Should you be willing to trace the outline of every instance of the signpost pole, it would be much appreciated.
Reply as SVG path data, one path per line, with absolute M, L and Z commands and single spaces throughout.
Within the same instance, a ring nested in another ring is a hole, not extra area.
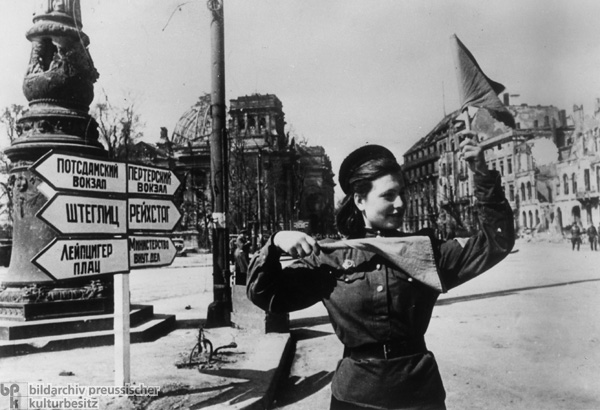
M 114 322 L 115 344 L 115 386 L 124 386 L 130 382 L 130 318 L 129 313 L 130 309 L 129 290 L 129 273 L 119 273 L 114 276 Z
M 115 385 L 121 388 L 130 383 L 130 298 L 129 269 L 164 266 L 171 264 L 176 255 L 176 250 L 172 240 L 156 232 L 171 232 L 182 216 L 172 201 L 173 195 L 180 185 L 180 181 L 172 171 L 160 168 L 110 161 L 100 158 L 49 152 L 30 167 L 30 171 L 43 181 L 46 187 L 42 191 L 51 198 L 36 214 L 37 219 L 42 220 L 60 234 L 29 261 L 54 280 L 71 279 L 75 277 L 93 276 L 113 274 L 114 310 L 113 316 Z M 152 231 L 154 235 L 143 235 Z

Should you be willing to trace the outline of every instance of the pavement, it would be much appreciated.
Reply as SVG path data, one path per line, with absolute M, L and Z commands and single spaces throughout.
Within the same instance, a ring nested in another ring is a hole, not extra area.
M 600 252 L 591 252 L 589 246 L 582 246 L 580 252 L 572 251 L 568 240 L 555 243 L 540 235 L 535 238 L 518 240 L 513 253 L 489 271 L 439 297 L 426 336 L 427 346 L 435 355 L 447 394 L 446 405 L 449 410 L 599 410 L 600 406 L 600 323 L 597 316 L 600 309 Z M 294 360 L 286 379 L 278 389 L 273 408 L 284 410 L 311 410 L 328 408 L 331 394 L 331 380 L 344 348 L 335 335 L 322 304 L 317 304 L 308 309 L 289 314 L 295 346 Z
M 198 343 L 199 329 L 205 322 L 207 308 L 213 299 L 210 255 L 194 254 L 184 257 L 178 257 L 170 267 L 130 272 L 131 304 L 153 304 L 155 314 L 175 314 L 177 322 L 176 329 L 154 341 L 130 344 L 130 382 L 132 387 L 143 390 L 140 395 L 117 394 L 112 387 L 123 385 L 116 380 L 115 369 L 123 366 L 123 357 L 114 346 L 85 347 L 68 350 L 33 353 L 20 356 L 0 357 L 0 393 L 4 391 L 1 387 L 20 383 L 21 403 L 28 402 L 30 408 L 58 408 L 51 400 L 64 400 L 65 390 L 56 392 L 54 398 L 50 390 L 31 390 L 51 386 L 66 389 L 80 387 L 75 396 L 69 396 L 71 408 L 75 408 L 75 402 L 89 399 L 93 401 L 91 407 L 107 410 L 176 409 L 267 409 L 272 402 L 277 384 L 294 353 L 293 344 L 289 333 L 265 333 L 251 328 L 227 327 L 204 329 L 204 337 L 212 343 L 213 353 L 209 359 L 206 349 L 190 361 L 191 350 Z M 10 409 L 10 396 L 0 395 L 0 409 Z M 151 395 L 153 389 L 158 391 L 158 395 Z
M 600 284 L 597 267 L 600 262 L 600 254 L 583 247 L 581 252 L 571 251 L 569 243 L 537 243 L 519 240 L 514 253 L 479 280 L 474 280 L 440 297 L 428 334 L 428 346 L 436 352 L 448 394 L 448 409 L 483 409 L 590 410 L 600 408 L 600 348 L 600 323 L 598 319 Z M 131 382 L 139 388 L 158 387 L 161 393 L 156 397 L 107 394 L 99 399 L 99 408 L 108 410 L 177 409 L 262 409 L 270 407 L 299 410 L 327 408 L 330 395 L 330 381 L 343 348 L 333 334 L 324 309 L 320 304 L 290 315 L 293 333 L 265 333 L 230 327 L 206 329 L 205 334 L 215 348 L 235 344 L 236 348 L 223 348 L 213 362 L 180 369 L 176 365 L 186 362 L 197 340 L 199 326 L 204 323 L 208 306 L 212 300 L 212 272 L 210 255 L 192 255 L 177 258 L 171 267 L 135 271 L 130 274 L 132 304 L 151 304 L 157 314 L 174 314 L 177 319 L 177 329 L 152 342 L 131 344 Z M 12 382 L 58 386 L 114 387 L 117 356 L 112 345 L 0 358 L 0 393 Z M 9 408 L 8 399 L 0 394 L 0 409 Z

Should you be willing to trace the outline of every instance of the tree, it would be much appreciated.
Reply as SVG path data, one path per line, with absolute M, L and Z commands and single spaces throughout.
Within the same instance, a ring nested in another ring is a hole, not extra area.
M 124 99 L 126 105 L 120 106 L 111 104 L 106 94 L 104 102 L 96 104 L 93 109 L 93 115 L 98 123 L 98 128 L 100 136 L 100 140 L 105 146 L 108 152 L 109 158 L 121 160 L 128 160 L 137 159 L 133 149 L 136 143 L 144 134 L 139 130 L 143 125 L 138 114 L 135 99 L 130 97 Z
M 2 221 L 0 221 L 0 230 L 5 231 L 8 236 L 11 236 L 13 219 L 12 216 L 13 208 L 11 184 L 8 176 L 12 167 L 10 161 L 2 151 L 0 154 L 0 174 L 6 177 L 0 181 L 0 217 L 2 217 Z M 11 144 L 17 137 L 17 122 L 24 111 L 24 106 L 13 104 L 9 107 L 5 107 L 0 118 L 0 122 L 4 124 L 7 136 Z
M 237 232 L 249 227 L 250 221 L 259 221 L 258 209 L 259 187 L 258 178 L 260 177 L 258 171 L 259 167 L 259 163 L 262 159 L 258 151 L 252 155 L 250 155 L 249 149 L 242 135 L 234 134 L 229 140 L 230 147 L 229 151 L 230 155 L 229 160 L 229 205 L 230 221 Z
M 24 106 L 13 104 L 9 107 L 5 107 L 1 116 L 0 120 L 5 126 L 7 135 L 11 144 L 17 136 L 17 120 L 20 118 L 24 111 Z

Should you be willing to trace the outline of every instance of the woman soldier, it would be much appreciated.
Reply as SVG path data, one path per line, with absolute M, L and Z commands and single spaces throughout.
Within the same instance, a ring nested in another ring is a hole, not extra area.
M 247 290 L 249 298 L 262 309 L 273 312 L 288 312 L 302 309 L 321 301 L 325 306 L 336 334 L 344 345 L 344 357 L 339 363 L 332 381 L 331 409 L 445 409 L 445 392 L 434 356 L 427 350 L 424 338 L 436 300 L 440 294 L 479 275 L 503 259 L 511 250 L 514 244 L 513 213 L 504 195 L 498 172 L 487 169 L 482 150 L 470 133 L 460 144 L 461 154 L 473 172 L 480 230 L 471 238 L 443 241 L 436 238 L 427 229 L 410 235 L 399 233 L 405 208 L 405 187 L 400 166 L 389 149 L 376 145 L 364 146 L 351 153 L 342 163 L 339 174 L 339 183 L 346 196 L 336 217 L 337 228 L 346 239 L 333 243 L 319 242 L 299 231 L 278 231 L 251 261 Z M 283 251 L 298 259 L 283 269 L 279 259 Z

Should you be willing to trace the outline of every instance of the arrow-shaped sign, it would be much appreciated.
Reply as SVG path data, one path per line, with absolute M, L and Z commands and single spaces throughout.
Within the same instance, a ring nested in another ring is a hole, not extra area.
M 71 279 L 90 276 L 128 272 L 129 268 L 128 262 L 127 239 L 59 240 L 55 239 L 32 259 L 32 263 L 51 277 L 56 280 Z
M 128 229 L 131 231 L 171 231 L 181 218 L 181 214 L 175 205 L 171 200 L 167 200 L 143 198 L 128 198 L 128 213 L 127 217 L 128 223 Z
M 128 240 L 129 250 L 129 261 L 130 269 L 134 269 L 151 267 L 166 266 L 170 265 L 175 258 L 177 252 L 171 238 L 155 236 L 129 236 Z
M 51 152 L 42 157 L 30 167 L 31 171 L 55 189 L 66 189 L 80 191 L 103 193 L 126 193 L 127 185 L 126 164 L 117 162 L 72 155 Z
M 128 193 L 138 195 L 145 194 L 150 195 L 173 196 L 180 185 L 180 181 L 177 177 L 171 170 L 153 167 L 128 164 L 127 169 L 128 189 Z
M 48 201 L 40 210 L 37 216 L 63 235 L 74 234 L 111 234 L 118 235 L 127 233 L 126 200 L 104 198 L 86 197 L 58 194 Z

